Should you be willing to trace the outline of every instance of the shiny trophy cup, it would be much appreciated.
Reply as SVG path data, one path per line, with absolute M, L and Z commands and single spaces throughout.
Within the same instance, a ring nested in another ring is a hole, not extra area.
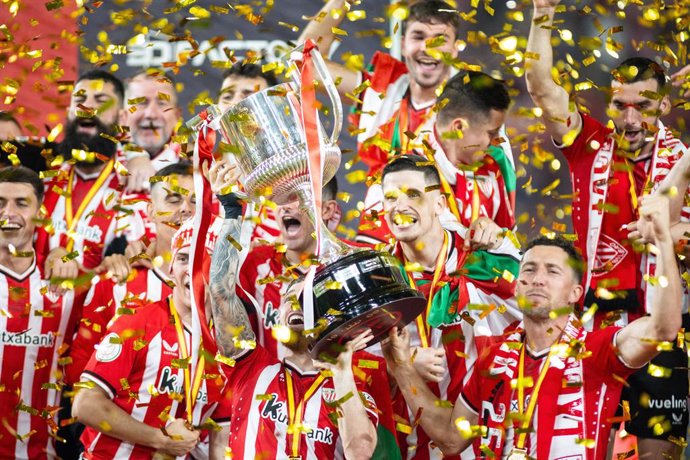
M 370 344 L 376 343 L 385 337 L 391 328 L 404 326 L 424 311 L 426 301 L 423 295 L 410 287 L 402 264 L 392 255 L 367 249 L 354 248 L 339 241 L 322 222 L 317 222 L 321 232 L 318 267 L 313 281 L 315 338 L 309 348 L 314 359 L 325 354 L 335 357 L 343 349 L 343 345 L 367 328 L 372 330 L 375 339 Z M 299 73 L 293 66 L 293 83 L 283 83 L 251 95 L 221 115 L 217 107 L 208 109 L 216 120 L 223 137 L 245 176 L 244 187 L 249 197 L 255 200 L 262 196 L 281 205 L 299 199 L 303 210 L 314 221 L 313 202 L 308 161 L 307 134 L 302 124 Z M 324 185 L 337 173 L 340 162 L 341 153 L 337 143 L 342 123 L 342 107 L 336 88 L 318 51 L 314 48 L 310 53 L 314 67 L 330 98 L 335 121 L 332 134 L 328 136 L 317 118 L 316 128 L 320 142 Z

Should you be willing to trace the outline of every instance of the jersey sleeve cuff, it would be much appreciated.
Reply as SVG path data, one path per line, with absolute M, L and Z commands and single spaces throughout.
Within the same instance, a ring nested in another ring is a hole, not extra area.
M 117 391 L 107 382 L 98 375 L 92 372 L 88 371 L 83 371 L 80 377 L 80 381 L 86 381 L 94 383 L 106 393 L 110 399 L 114 399 L 117 393 Z
M 461 393 L 458 398 L 458 401 L 465 405 L 466 408 L 470 410 L 473 414 L 478 415 L 479 415 L 478 408 L 475 408 L 467 399 L 463 393 Z

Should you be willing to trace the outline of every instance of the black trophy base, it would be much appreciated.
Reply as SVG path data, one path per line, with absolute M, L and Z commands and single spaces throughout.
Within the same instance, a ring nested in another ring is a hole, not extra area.
M 393 327 L 402 328 L 424 312 L 427 303 L 425 297 L 407 284 L 401 263 L 392 255 L 371 250 L 361 250 L 350 254 L 324 267 L 317 272 L 314 283 L 315 304 L 320 331 L 317 337 L 310 345 L 310 353 L 313 358 L 321 360 L 334 360 L 344 348 L 345 344 L 367 329 L 371 330 L 374 337 L 367 345 L 372 345 L 384 339 Z

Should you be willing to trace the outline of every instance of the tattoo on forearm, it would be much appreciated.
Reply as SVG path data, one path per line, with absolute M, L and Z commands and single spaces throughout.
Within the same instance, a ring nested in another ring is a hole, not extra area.
M 210 290 L 216 340 L 221 353 L 228 357 L 234 357 L 243 350 L 236 347 L 236 342 L 240 340 L 254 340 L 255 336 L 250 324 L 248 316 L 243 304 L 236 294 L 236 284 L 239 267 L 239 251 L 232 242 L 240 240 L 241 221 L 237 219 L 225 219 L 213 253 L 210 271 Z

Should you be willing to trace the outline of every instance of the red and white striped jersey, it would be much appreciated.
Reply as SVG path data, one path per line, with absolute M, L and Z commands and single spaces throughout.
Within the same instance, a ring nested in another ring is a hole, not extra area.
M 296 405 L 303 399 L 304 395 L 319 376 L 319 371 L 303 372 L 287 359 L 281 363 L 261 347 L 256 348 L 238 359 L 233 367 L 220 365 L 227 378 L 231 397 L 232 415 L 229 445 L 234 459 L 283 459 L 292 454 L 291 448 L 292 434 L 288 434 L 288 400 L 286 374 L 290 372 L 294 382 Z M 335 407 L 328 405 L 336 400 L 332 379 L 326 378 L 305 403 L 303 423 L 312 430 L 307 433 L 302 432 L 299 447 L 299 454 L 303 460 L 343 459 L 343 450 L 336 421 Z M 378 411 L 372 386 L 377 385 L 369 375 L 365 366 L 358 366 L 358 360 L 377 360 L 367 353 L 356 353 L 353 359 L 356 385 L 366 407 L 370 419 L 376 427 L 378 423 Z
M 122 315 L 115 321 L 91 358 L 82 375 L 82 380 L 92 382 L 104 391 L 119 407 L 136 420 L 157 428 L 167 424 L 166 412 L 172 419 L 185 417 L 184 382 L 184 369 L 173 362 L 182 358 L 176 329 L 171 319 L 168 298 L 140 308 L 130 315 Z M 150 459 L 154 451 L 146 446 L 134 445 L 99 432 L 88 426 L 81 439 L 85 447 L 85 459 Z M 229 420 L 229 399 L 223 398 L 224 380 L 219 374 L 217 378 L 203 378 L 194 409 L 194 425 L 210 418 L 220 424 Z M 191 333 L 185 327 L 184 332 L 188 350 L 191 344 Z M 207 366 L 207 373 L 218 371 L 215 367 Z
M 120 233 L 118 220 L 124 213 L 119 211 L 120 195 L 117 174 L 113 171 L 105 180 L 102 186 L 97 189 L 83 209 L 82 213 L 77 216 L 81 204 L 97 181 L 97 176 L 85 178 L 71 165 L 66 163 L 57 176 L 46 183 L 44 206 L 51 220 L 52 234 L 43 227 L 37 227 L 36 251 L 39 256 L 39 266 L 42 266 L 43 258 L 53 249 L 57 247 L 68 248 L 68 233 L 70 233 L 74 242 L 73 251 L 77 251 L 78 255 L 75 259 L 87 269 L 94 268 L 101 263 L 106 248 Z M 78 217 L 70 232 L 67 221 L 67 196 L 70 192 L 69 177 L 74 170 L 71 194 L 73 216 Z
M 83 314 L 70 354 L 72 361 L 68 367 L 66 379 L 68 383 L 74 383 L 78 381 L 80 375 L 107 329 L 114 319 L 122 313 L 130 313 L 134 309 L 167 298 L 172 292 L 171 281 L 166 275 L 156 268 L 152 269 L 133 269 L 134 274 L 126 283 L 118 284 L 109 279 L 100 281 L 91 287 L 84 301 Z
M 3 422 L 0 426 L 0 458 L 24 459 L 42 458 L 55 455 L 51 434 L 57 430 L 55 415 L 59 406 L 62 375 L 59 365 L 60 354 L 71 341 L 79 322 L 81 300 L 75 301 L 75 291 L 69 291 L 61 297 L 41 293 L 46 284 L 35 261 L 25 273 L 18 274 L 0 265 L 0 410 Z
M 278 325 L 278 315 L 281 302 L 281 298 L 288 286 L 284 272 L 285 267 L 284 262 L 285 254 L 278 251 L 274 245 L 262 245 L 251 249 L 242 265 L 239 275 L 241 288 L 256 300 L 256 308 L 260 310 L 256 312 L 257 323 L 254 327 L 257 342 L 273 357 L 280 359 L 284 356 L 284 347 L 272 336 L 272 329 Z

